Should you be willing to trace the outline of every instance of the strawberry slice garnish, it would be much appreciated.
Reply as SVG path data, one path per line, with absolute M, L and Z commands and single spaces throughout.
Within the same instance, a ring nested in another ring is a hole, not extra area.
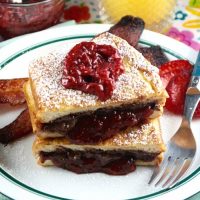
M 171 80 L 176 76 L 180 76 L 189 75 L 189 78 L 192 71 L 192 65 L 188 62 L 190 61 L 184 60 L 175 60 L 166 63 L 160 66 L 160 70 L 159 73 L 163 83 L 164 87 L 166 88 L 170 81 Z
M 174 60 L 161 65 L 159 73 L 164 86 L 166 89 L 169 95 L 169 97 L 166 102 L 166 106 L 165 104 L 166 109 L 176 114 L 183 114 L 184 104 L 186 92 L 190 79 L 193 67 L 187 60 Z M 196 117 L 200 117 L 200 104 L 199 104 L 195 112 L 194 116 Z
M 188 80 L 189 80 L 187 76 L 176 76 L 172 78 L 166 88 L 167 91 L 169 95 L 169 97 L 166 102 L 166 106 L 165 104 L 166 109 L 176 114 L 180 114 L 183 113 L 184 103 L 185 96 L 188 84 Z

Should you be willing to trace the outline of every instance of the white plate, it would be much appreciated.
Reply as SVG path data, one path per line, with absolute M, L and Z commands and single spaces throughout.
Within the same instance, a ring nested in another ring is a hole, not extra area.
M 78 175 L 68 171 L 52 167 L 46 168 L 37 165 L 33 157 L 31 148 L 34 136 L 32 135 L 5 147 L 1 144 L 0 149 L 0 191 L 12 198 L 17 199 L 43 199 L 47 198 L 52 199 L 83 199 L 87 200 L 138 199 L 147 199 L 151 198 L 160 199 L 166 199 L 173 198 L 176 194 L 176 199 L 182 199 L 191 195 L 200 190 L 200 176 L 196 176 L 200 173 L 200 153 L 198 153 L 200 149 L 200 119 L 192 122 L 193 131 L 197 141 L 197 156 L 193 165 L 190 171 L 182 181 L 175 187 L 169 190 L 164 190 L 161 188 L 156 188 L 147 184 L 153 169 L 146 167 L 138 167 L 136 171 L 125 176 L 111 176 L 100 173 Z M 56 46 L 67 44 L 72 47 L 74 44 L 83 40 L 87 40 L 97 34 L 107 30 L 110 25 L 93 25 L 77 25 L 40 32 L 19 40 L 5 47 L 0 50 L 0 79 L 24 77 L 28 76 L 27 71 L 27 67 L 30 61 L 44 52 L 48 51 Z M 194 63 L 197 53 L 183 44 L 160 34 L 148 31 L 144 31 L 141 38 L 140 43 L 147 46 L 158 44 L 162 47 L 170 59 L 174 59 L 185 58 Z M 168 140 L 178 127 L 180 122 L 180 117 L 174 116 L 166 112 L 161 121 L 165 141 Z M 0 106 L 0 127 L 3 127 L 14 119 L 22 108 L 18 108 L 14 110 L 8 106 Z

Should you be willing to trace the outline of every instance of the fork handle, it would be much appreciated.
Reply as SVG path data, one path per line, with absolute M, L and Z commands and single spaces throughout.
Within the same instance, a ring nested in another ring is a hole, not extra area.
M 192 76 L 189 85 L 188 89 L 187 89 L 185 102 L 184 109 L 184 114 L 183 114 L 186 120 L 190 123 L 192 119 L 194 113 L 200 99 L 200 53 L 199 51 L 197 58 L 192 74 Z
M 200 94 L 195 94 L 189 95 L 191 94 L 186 94 L 186 96 L 184 110 L 183 116 L 184 116 L 186 120 L 190 123 L 192 119 L 192 118 L 197 106 L 200 99 Z
M 197 94 L 200 94 L 200 51 L 199 51 L 196 62 L 195 63 L 193 70 L 191 79 L 189 84 L 189 88 L 191 87 L 196 88 L 197 92 L 198 90 Z
M 194 68 L 192 74 L 192 76 L 197 76 L 198 77 L 199 76 L 200 78 L 200 51 L 199 51 L 196 62 L 195 63 Z
M 191 79 L 189 84 L 189 88 L 192 87 L 197 89 L 195 90 L 198 90 L 197 94 L 200 94 L 200 51 L 199 51 L 196 62 L 195 63 L 193 70 Z

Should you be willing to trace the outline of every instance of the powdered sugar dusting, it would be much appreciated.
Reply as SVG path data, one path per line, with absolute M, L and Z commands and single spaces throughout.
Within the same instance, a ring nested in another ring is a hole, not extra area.
M 88 95 L 77 90 L 66 89 L 62 86 L 61 81 L 64 65 L 64 56 L 65 58 L 67 52 L 65 51 L 61 51 L 59 50 L 46 55 L 40 59 L 36 60 L 31 64 L 29 69 L 30 71 L 30 76 L 36 87 L 35 88 L 35 92 L 38 96 L 38 104 L 42 106 L 47 109 L 52 108 L 60 108 L 60 104 L 69 104 L 69 103 L 77 105 L 83 106 L 89 102 L 94 105 L 97 99 L 98 98 L 93 95 Z
M 119 52 L 122 57 L 127 59 L 128 63 L 132 66 L 131 71 L 139 70 L 143 73 L 145 78 L 150 82 L 151 82 L 153 89 L 158 93 L 162 92 L 163 90 L 162 81 L 161 83 L 160 78 L 158 72 L 159 71 L 157 67 L 153 66 L 150 62 L 143 57 L 143 55 L 127 43 L 127 41 L 120 39 L 114 35 L 111 34 L 107 32 L 103 34 L 93 40 L 94 41 L 101 44 L 109 44 L 113 46 L 118 49 Z
M 151 94 L 159 95 L 163 90 L 163 88 L 156 68 L 151 65 L 139 52 L 132 47 L 124 40 L 109 33 L 104 33 L 92 40 L 99 44 L 108 44 L 113 46 L 118 49 L 123 61 L 123 64 L 125 68 L 125 73 L 121 75 L 116 83 L 116 87 L 111 98 L 104 102 L 99 101 L 95 95 L 87 94 L 77 90 L 66 89 L 62 86 L 61 81 L 63 71 L 64 67 L 64 59 L 67 53 L 67 48 L 61 45 L 59 49 L 55 49 L 50 53 L 49 53 L 36 60 L 31 63 L 29 68 L 30 78 L 34 86 L 34 93 L 38 96 L 37 103 L 38 107 L 44 109 L 48 110 L 55 109 L 60 109 L 62 105 L 76 107 L 90 107 L 98 105 L 103 106 L 110 105 L 115 102 L 136 101 L 142 97 L 147 97 Z
M 147 145 L 156 144 L 160 144 L 162 143 L 161 132 L 154 127 L 156 126 L 152 123 L 148 123 L 141 125 L 141 128 L 129 129 L 122 135 L 118 135 L 113 141 L 114 144 L 122 146 L 129 146 L 135 144 L 140 144 L 144 145 L 149 144 Z

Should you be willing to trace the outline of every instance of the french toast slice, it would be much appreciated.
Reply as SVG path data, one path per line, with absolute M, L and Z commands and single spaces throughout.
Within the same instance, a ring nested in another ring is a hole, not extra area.
M 158 119 L 154 119 L 149 122 L 145 123 L 133 128 L 128 129 L 117 134 L 113 137 L 105 141 L 99 143 L 95 145 L 78 145 L 71 143 L 68 139 L 64 138 L 55 138 L 43 139 L 37 137 L 33 145 L 33 152 L 37 161 L 39 165 L 45 166 L 49 166 L 53 165 L 79 173 L 84 173 L 97 172 L 101 171 L 105 172 L 107 171 L 103 170 L 114 163 L 120 168 L 122 161 L 130 162 L 135 165 L 159 165 L 163 158 L 163 153 L 165 150 L 165 146 L 162 139 L 162 135 Z M 127 166 L 123 172 L 124 174 L 129 173 L 131 169 Z
M 116 48 L 117 48 L 122 59 L 122 63 L 124 67 L 125 71 L 122 75 L 120 75 L 116 83 L 116 87 L 111 98 L 105 101 L 101 101 L 94 95 L 85 93 L 81 91 L 69 89 L 65 89 L 60 80 L 62 76 L 62 72 L 64 67 L 64 63 L 63 61 L 67 53 L 62 51 L 55 51 L 32 62 L 29 68 L 29 72 L 31 91 L 34 98 L 36 117 L 41 123 L 47 123 L 61 117 L 74 113 L 78 113 L 86 111 L 93 111 L 102 108 L 111 108 L 123 105 L 136 105 L 141 104 L 145 105 L 147 103 L 152 102 L 156 104 L 155 108 L 161 108 L 159 115 L 162 114 L 162 108 L 165 103 L 167 96 L 167 94 L 163 86 L 158 73 L 158 69 L 150 64 L 141 54 L 124 40 L 116 36 L 106 32 L 93 39 L 94 43 L 111 45 Z M 158 118 L 158 115 L 153 116 Z
M 45 124 L 40 122 L 36 116 L 36 108 L 34 99 L 31 89 L 29 80 L 26 84 L 25 82 L 24 89 L 25 97 L 26 97 L 30 115 L 33 129 L 33 132 L 39 137 L 45 138 L 52 137 L 50 138 L 58 137 L 62 137 L 64 136 L 62 132 L 59 131 L 59 129 L 51 129 L 47 127 L 50 126 L 54 125 L 55 121 L 48 123 Z M 160 116 L 160 115 L 162 112 L 162 107 L 156 107 L 158 108 L 154 108 L 154 110 L 150 118 L 155 118 L 155 116 Z M 67 122 L 66 121 L 62 121 L 62 123 L 56 123 L 57 126 L 66 126 Z M 85 116 L 87 116 L 83 114 L 83 118 Z M 91 115 L 91 113 L 88 114 Z M 65 132 L 67 132 L 66 130 Z M 97 114 L 97 111 L 96 112 Z

